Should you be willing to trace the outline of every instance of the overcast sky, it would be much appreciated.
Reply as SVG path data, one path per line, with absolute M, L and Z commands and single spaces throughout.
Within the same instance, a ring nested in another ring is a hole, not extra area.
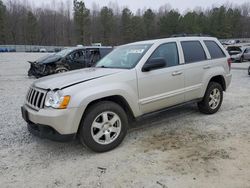
M 92 7 L 94 2 L 100 6 L 100 7 L 104 6 L 108 6 L 109 2 L 117 2 L 117 4 L 121 7 L 125 7 L 125 6 L 129 8 L 134 12 L 138 9 L 150 8 L 156 10 L 158 10 L 160 6 L 167 4 L 171 5 L 171 8 L 177 9 L 181 12 L 182 12 L 188 9 L 193 9 L 197 7 L 207 8 L 208 7 L 212 7 L 213 5 L 218 6 L 219 6 L 226 3 L 232 3 L 235 5 L 239 5 L 250 1 L 248 0 L 84 0 L 86 7 L 91 9 Z M 52 1 L 56 1 L 54 2 L 58 3 L 61 1 L 74 1 L 72 0 L 27 0 L 38 6 L 44 6 L 47 4 L 51 4 Z
M 213 5 L 219 6 L 225 3 L 230 2 L 228 3 L 233 2 L 239 4 L 241 4 L 248 1 L 246 0 L 236 0 L 232 1 L 224 0 L 111 0 L 114 2 L 118 2 L 119 5 L 124 6 L 128 6 L 131 10 L 135 11 L 139 8 L 149 8 L 157 10 L 159 7 L 165 4 L 170 4 L 172 8 L 177 9 L 178 9 L 182 12 L 187 9 L 193 9 L 196 7 L 204 7 L 202 8 L 210 7 Z M 92 3 L 95 2 L 101 5 L 101 6 L 106 5 L 111 1 L 109 0 L 85 0 L 86 7 L 87 6 L 91 6 Z

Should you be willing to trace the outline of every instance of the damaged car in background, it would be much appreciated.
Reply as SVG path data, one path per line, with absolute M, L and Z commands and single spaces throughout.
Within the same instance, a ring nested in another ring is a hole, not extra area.
M 78 69 L 95 66 L 96 62 L 103 58 L 105 56 L 112 51 L 113 47 L 95 47 L 91 46 L 89 47 L 73 47 L 65 49 L 57 53 L 46 56 L 39 59 L 33 62 L 29 61 L 30 65 L 30 68 L 28 72 L 28 76 L 33 76 L 37 78 L 57 73 L 67 72 L 68 71 Z
M 231 59 L 235 62 L 242 62 L 250 60 L 250 45 L 244 45 L 246 46 L 241 45 L 243 46 L 229 46 L 226 48 L 231 57 Z

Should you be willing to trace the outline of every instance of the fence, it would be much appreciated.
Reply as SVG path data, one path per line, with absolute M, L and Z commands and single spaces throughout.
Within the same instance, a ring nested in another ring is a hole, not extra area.
M 49 52 L 56 52 L 61 50 L 67 47 L 63 46 L 47 46 L 31 45 L 0 45 L 0 52 L 46 52 L 44 51 Z
M 0 52 L 9 52 L 13 51 L 18 52 L 52 52 L 56 52 L 61 50 L 67 47 L 65 46 L 48 46 L 30 45 L 0 45 Z M 238 38 L 233 39 L 233 38 L 231 39 L 220 39 L 221 42 L 232 40 L 239 40 L 241 42 L 246 43 L 250 43 L 250 38 Z

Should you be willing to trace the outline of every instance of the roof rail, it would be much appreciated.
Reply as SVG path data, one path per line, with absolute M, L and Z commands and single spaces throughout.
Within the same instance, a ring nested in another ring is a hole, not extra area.
M 210 35 L 206 34 L 201 34 L 203 33 L 197 34 L 189 34 L 184 33 L 180 34 L 174 34 L 170 36 L 173 37 L 196 37 L 194 36 L 199 37 L 212 37 Z

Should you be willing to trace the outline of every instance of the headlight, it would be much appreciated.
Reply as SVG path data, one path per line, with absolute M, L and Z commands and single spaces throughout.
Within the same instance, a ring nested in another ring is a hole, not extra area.
M 67 108 L 68 105 L 70 100 L 70 96 L 62 96 L 61 92 L 60 91 L 60 90 L 56 91 L 49 91 L 46 96 L 45 102 L 45 106 L 48 107 L 52 107 L 58 109 L 63 109 Z

